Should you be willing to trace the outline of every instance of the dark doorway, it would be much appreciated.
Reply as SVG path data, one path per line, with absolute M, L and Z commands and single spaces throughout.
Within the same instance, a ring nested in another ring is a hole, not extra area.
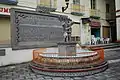
M 110 23 L 111 27 L 111 34 L 112 42 L 115 42 L 117 39 L 117 34 L 116 30 L 116 26 L 115 22 L 116 24 L 115 19 L 114 21 Z
M 96 37 L 100 37 L 100 28 L 91 28 L 91 35 L 94 35 Z

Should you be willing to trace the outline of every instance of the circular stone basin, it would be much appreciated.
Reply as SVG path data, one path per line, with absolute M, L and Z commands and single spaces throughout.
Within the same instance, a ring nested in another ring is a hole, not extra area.
M 87 50 L 89 49 L 84 49 L 76 48 L 76 56 L 61 56 L 57 54 L 59 54 L 58 52 L 58 48 L 46 48 L 46 49 L 42 51 L 42 53 L 38 51 L 39 55 L 38 54 L 38 58 L 37 58 L 31 62 L 30 67 L 31 65 L 31 68 L 34 72 L 46 75 L 53 76 L 83 76 L 93 74 L 106 70 L 108 66 L 107 62 L 103 60 L 101 60 L 100 55 L 100 51 L 99 53 L 95 51 Z
M 80 58 L 85 57 L 92 56 L 97 54 L 97 52 L 83 49 L 76 49 L 76 56 L 60 56 L 58 52 L 58 48 L 46 48 L 45 52 L 44 50 L 43 53 L 44 54 L 39 54 L 39 55 L 44 57 L 48 57 L 51 58 L 49 57 L 54 58 L 73 58 L 82 57 Z
M 39 54 L 44 57 L 48 57 L 51 58 L 49 57 L 54 58 L 76 58 L 74 57 L 78 58 L 76 57 L 82 57 L 80 58 L 85 57 L 92 56 L 98 53 L 96 52 L 87 54 L 82 53 L 80 54 L 76 53 L 76 56 L 60 56 L 57 54 L 52 53 L 48 54 L 50 53 Z
M 43 53 L 58 53 L 58 48 L 46 48 L 45 52 L 44 50 Z M 87 49 L 84 49 L 76 48 L 76 53 L 89 52 L 94 52 L 96 51 L 91 51 Z

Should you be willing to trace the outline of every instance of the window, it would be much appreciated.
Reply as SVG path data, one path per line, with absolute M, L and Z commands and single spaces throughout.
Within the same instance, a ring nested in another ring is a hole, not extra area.
M 96 9 L 96 0 L 91 0 L 91 9 Z
M 110 9 L 110 5 L 108 4 L 106 4 L 106 11 L 108 14 L 110 10 L 108 9 Z
M 73 4 L 80 4 L 80 0 L 73 0 Z

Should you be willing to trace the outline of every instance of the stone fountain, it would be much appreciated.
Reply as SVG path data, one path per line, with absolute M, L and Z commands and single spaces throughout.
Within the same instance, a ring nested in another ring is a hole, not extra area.
M 74 23 L 73 21 L 66 16 L 53 14 L 39 13 L 41 12 L 23 10 L 19 9 L 11 9 L 11 15 L 12 27 L 11 31 L 12 37 L 12 46 L 13 50 L 16 49 L 23 49 L 38 48 L 33 50 L 33 59 L 30 63 L 30 66 L 31 70 L 37 73 L 45 75 L 54 76 L 84 76 L 93 74 L 98 73 L 107 69 L 108 65 L 108 64 L 104 59 L 104 51 L 102 48 L 90 47 L 83 47 L 85 48 L 76 47 L 77 42 L 71 40 L 71 27 Z

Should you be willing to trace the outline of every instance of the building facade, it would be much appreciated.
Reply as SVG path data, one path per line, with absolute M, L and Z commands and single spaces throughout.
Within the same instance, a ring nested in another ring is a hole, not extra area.
M 73 41 L 77 41 L 82 44 L 91 44 L 91 35 L 95 35 L 95 37 L 103 37 L 108 38 L 106 37 L 111 37 L 111 30 L 113 30 L 112 33 L 113 31 L 112 35 L 114 35 L 114 26 L 113 24 L 113 29 L 110 28 L 110 23 L 109 25 L 107 21 L 111 22 L 110 21 L 112 20 L 111 15 L 113 14 L 111 14 L 109 19 L 107 20 L 106 9 L 107 8 L 106 6 L 107 0 L 9 0 L 6 2 L 3 1 L 1 4 L 0 2 L 0 45 L 3 44 L 10 44 L 11 42 L 11 32 L 10 18 L 10 14 L 9 10 L 12 8 L 18 8 L 22 9 L 31 10 L 35 11 L 38 6 L 47 7 L 57 9 L 53 12 L 50 13 L 57 14 L 65 15 L 67 16 L 75 22 L 77 24 L 72 25 L 72 39 Z M 20 50 L 14 51 L 9 47 L 10 48 L 4 48 L 6 53 L 5 56 L 0 56 L 0 66 L 5 65 L 11 64 L 24 62 L 32 60 L 32 53 L 33 49 L 24 50 Z M 119 33 L 120 28 L 118 27 L 119 25 L 119 16 L 117 19 L 117 39 L 120 40 L 120 35 L 119 37 L 120 31 Z M 119 0 L 115 0 L 117 1 L 116 4 L 117 16 L 119 13 L 119 9 L 120 7 L 118 3 L 119 3 Z M 11 3 L 9 1 L 15 1 L 10 4 L 7 3 Z M 66 1 L 70 1 L 68 5 Z M 109 2 L 109 0 L 107 1 Z M 109 4 L 111 3 L 107 3 Z M 110 11 L 112 12 L 112 10 Z M 112 22 L 111 23 L 112 25 Z

